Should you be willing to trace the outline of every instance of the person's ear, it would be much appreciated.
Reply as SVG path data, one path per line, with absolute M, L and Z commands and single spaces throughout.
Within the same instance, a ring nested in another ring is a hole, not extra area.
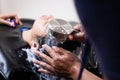
M 32 42 L 31 49 L 36 50 L 34 51 L 38 50 L 39 46 L 39 44 L 37 42 L 33 41 Z

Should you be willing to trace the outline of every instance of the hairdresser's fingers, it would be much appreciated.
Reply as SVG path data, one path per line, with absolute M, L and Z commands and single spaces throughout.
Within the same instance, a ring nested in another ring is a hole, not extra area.
M 73 35 L 68 35 L 68 38 L 71 42 L 74 38 L 73 37 Z
M 35 51 L 35 53 L 48 63 L 51 64 L 53 63 L 53 60 L 48 56 L 43 53 L 42 53 L 39 51 Z
M 49 74 L 53 74 L 49 71 L 45 69 L 42 68 L 38 69 L 38 72 L 43 73 L 51 75 Z
M 70 40 L 76 40 L 80 42 L 84 42 L 86 39 L 86 33 L 82 24 L 78 24 L 72 28 L 76 29 L 74 30 L 79 30 L 79 32 L 75 32 L 75 33 L 69 35 L 68 38 Z
M 84 30 L 84 28 L 82 24 L 80 23 L 78 24 L 76 24 L 73 28 L 73 29 L 78 30 L 80 30 L 82 33 Z
M 55 52 L 52 48 L 45 44 L 46 45 L 42 45 L 42 46 L 48 53 L 52 58 L 54 58 L 58 56 L 57 52 L 56 54 Z
M 70 52 L 62 48 L 55 46 L 52 47 L 53 49 L 57 54 L 64 55 Z
M 53 71 L 53 67 L 50 65 L 44 62 L 36 60 L 33 61 L 33 62 L 39 65 L 45 69 Z
M 82 32 L 78 32 L 80 33 L 77 33 L 73 35 L 69 35 L 68 38 L 69 40 L 73 40 L 81 42 L 84 42 L 86 39 L 86 34 Z
M 82 24 L 78 24 L 75 26 L 74 27 L 75 30 L 79 30 L 81 32 L 76 33 L 74 36 L 78 37 L 82 37 L 86 36 L 86 33 L 84 28 Z

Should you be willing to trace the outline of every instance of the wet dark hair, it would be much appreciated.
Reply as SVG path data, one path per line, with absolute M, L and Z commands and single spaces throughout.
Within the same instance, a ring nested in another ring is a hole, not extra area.
M 81 47 L 81 43 L 77 41 L 71 41 L 67 40 L 62 43 L 55 38 L 51 36 L 47 36 L 45 37 L 41 37 L 43 38 L 39 37 L 38 40 L 39 46 L 39 50 L 45 52 L 46 53 L 46 51 L 44 51 L 44 48 L 43 50 L 41 46 L 44 44 L 46 44 L 51 47 L 54 46 L 62 47 L 63 48 L 72 52 L 73 51 L 77 49 L 78 46 L 80 48 Z

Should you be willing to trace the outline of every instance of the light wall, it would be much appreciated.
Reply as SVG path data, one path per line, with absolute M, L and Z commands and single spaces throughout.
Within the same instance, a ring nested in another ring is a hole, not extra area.
M 73 1 L 75 0 L 0 0 L 0 13 L 17 13 L 20 18 L 31 18 L 35 19 L 40 17 L 42 15 L 52 15 L 57 18 L 61 18 L 69 21 L 75 21 L 79 22 L 79 21 L 75 8 L 74 3 Z

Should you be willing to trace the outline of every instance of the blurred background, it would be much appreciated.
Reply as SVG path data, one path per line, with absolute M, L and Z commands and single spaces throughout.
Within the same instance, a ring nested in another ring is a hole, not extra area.
M 61 18 L 69 21 L 75 21 L 79 22 L 78 16 L 76 12 L 76 10 L 74 4 L 74 0 L 0 0 L 0 13 L 17 13 L 20 18 L 30 18 L 34 19 L 38 18 L 42 15 L 52 15 L 57 18 Z

